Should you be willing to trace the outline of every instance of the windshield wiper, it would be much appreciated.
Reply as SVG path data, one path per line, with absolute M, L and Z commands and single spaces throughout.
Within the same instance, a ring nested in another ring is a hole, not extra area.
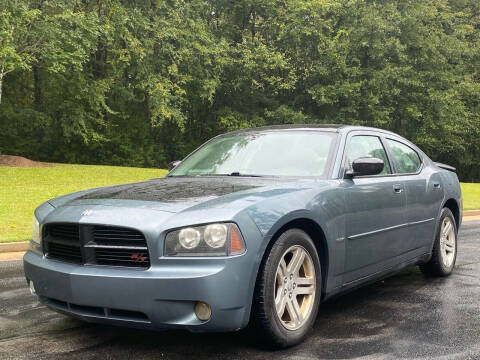
M 228 175 L 229 176 L 246 177 L 261 177 L 261 175 L 247 174 L 241 174 L 240 172 L 236 171 L 237 172 L 233 172 Z

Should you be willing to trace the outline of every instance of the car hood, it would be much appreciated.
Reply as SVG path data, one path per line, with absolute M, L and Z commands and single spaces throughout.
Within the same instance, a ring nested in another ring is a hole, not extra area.
M 175 213 L 191 208 L 200 206 L 203 208 L 209 204 L 217 207 L 221 204 L 248 197 L 263 198 L 277 195 L 285 192 L 298 191 L 307 187 L 311 187 L 315 180 L 281 179 L 275 178 L 241 177 L 206 176 L 202 177 L 169 177 L 134 183 L 97 188 L 66 195 L 49 201 L 53 207 L 81 205 L 94 205 L 138 207 Z

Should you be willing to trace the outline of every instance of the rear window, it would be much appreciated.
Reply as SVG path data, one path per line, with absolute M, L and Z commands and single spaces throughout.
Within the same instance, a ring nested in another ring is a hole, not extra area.
M 421 166 L 421 160 L 417 152 L 408 146 L 404 144 L 397 141 L 390 139 L 386 139 L 387 142 L 392 154 L 395 165 L 396 171 L 398 173 L 414 173 L 418 172 Z

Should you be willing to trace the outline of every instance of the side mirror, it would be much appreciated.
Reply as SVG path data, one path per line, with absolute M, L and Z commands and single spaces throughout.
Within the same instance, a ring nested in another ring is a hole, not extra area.
M 180 161 L 176 160 L 178 161 L 173 161 L 168 164 L 168 167 L 169 171 L 173 169 L 182 162 Z
M 345 178 L 352 178 L 356 176 L 376 175 L 381 173 L 384 167 L 384 161 L 378 158 L 362 157 L 364 158 L 359 158 L 353 161 L 352 166 L 353 170 L 348 170 L 345 174 Z

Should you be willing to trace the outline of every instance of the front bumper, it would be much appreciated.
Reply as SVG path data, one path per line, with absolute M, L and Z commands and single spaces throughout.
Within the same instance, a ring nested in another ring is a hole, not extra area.
M 248 265 L 248 256 L 212 259 L 170 259 L 163 261 L 162 265 L 153 266 L 146 270 L 79 265 L 49 259 L 34 251 L 28 251 L 24 257 L 24 268 L 27 281 L 32 281 L 36 293 L 41 301 L 53 309 L 89 321 L 119 325 L 154 329 L 175 328 L 185 328 L 191 331 L 232 331 L 246 326 L 249 319 L 252 288 L 251 279 L 255 266 Z M 202 301 L 211 305 L 212 315 L 208 321 L 199 321 L 194 312 L 194 306 L 197 301 Z

